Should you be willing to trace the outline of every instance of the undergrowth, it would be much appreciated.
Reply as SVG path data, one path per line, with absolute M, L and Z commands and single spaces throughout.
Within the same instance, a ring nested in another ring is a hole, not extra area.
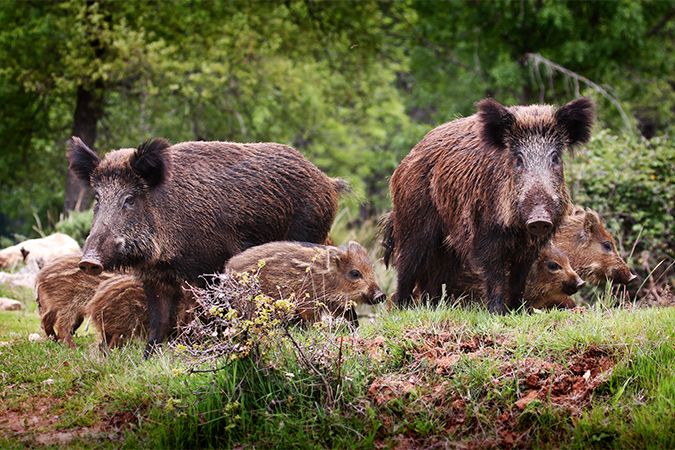
M 675 308 L 643 308 L 616 299 L 600 298 L 593 307 L 583 310 L 495 316 L 480 308 L 455 308 L 451 306 L 380 311 L 374 321 L 364 320 L 356 333 L 345 327 L 306 329 L 289 326 L 262 352 L 234 357 L 227 355 L 199 363 L 168 347 L 148 361 L 141 360 L 142 344 L 138 342 L 102 357 L 91 334 L 76 335 L 77 350 L 47 340 L 28 341 L 27 330 L 0 332 L 0 377 L 3 383 L 0 400 L 0 448 L 29 448 L 61 444 L 58 436 L 69 435 L 69 448 L 231 448 L 249 445 L 258 448 L 388 448 L 402 446 L 413 448 L 674 448 L 673 407 L 675 396 Z

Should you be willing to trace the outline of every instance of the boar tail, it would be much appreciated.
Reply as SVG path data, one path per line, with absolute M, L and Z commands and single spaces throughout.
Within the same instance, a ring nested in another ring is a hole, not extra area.
M 333 183 L 337 192 L 340 194 L 347 194 L 352 193 L 352 186 L 345 180 L 341 178 L 332 178 Z

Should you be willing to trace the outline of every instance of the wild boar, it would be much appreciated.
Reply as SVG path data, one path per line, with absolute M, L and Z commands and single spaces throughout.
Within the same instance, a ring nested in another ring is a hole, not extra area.
M 597 213 L 576 204 L 571 213 L 565 218 L 553 240 L 555 245 L 568 256 L 572 267 L 579 275 L 583 279 L 592 284 L 597 285 L 607 280 L 620 284 L 627 284 L 633 281 L 637 276 L 631 273 L 630 269 L 618 253 L 613 237 L 603 226 Z
M 271 298 L 296 299 L 295 315 L 307 324 L 311 324 L 321 319 L 322 315 L 329 314 L 334 317 L 343 317 L 355 327 L 359 325 L 355 308 L 357 304 L 377 304 L 386 299 L 375 278 L 373 267 L 366 250 L 356 242 L 350 242 L 347 246 L 331 247 L 299 242 L 274 242 L 251 248 L 234 257 L 227 263 L 227 269 L 240 273 L 247 272 L 257 272 L 262 291 Z
M 77 348 L 72 336 L 87 316 L 87 305 L 95 293 L 100 283 L 111 278 L 114 274 L 105 272 L 95 275 L 88 274 L 78 267 L 82 256 L 81 252 L 55 258 L 47 263 L 38 273 L 36 281 L 36 300 L 41 321 L 41 325 L 48 337 L 62 341 L 71 348 Z M 53 331 L 55 326 L 57 331 Z
M 132 338 L 147 340 L 150 318 L 148 313 L 146 296 L 142 282 L 135 275 L 127 274 L 121 274 L 110 278 L 100 284 L 88 305 L 87 311 L 98 333 L 99 346 L 104 352 L 111 348 L 121 347 L 129 342 Z M 191 295 L 189 291 L 185 290 L 182 298 L 177 307 L 179 327 L 191 320 Z
M 579 98 L 556 109 L 546 105 L 504 107 L 492 98 L 477 103 L 478 112 L 472 116 L 451 121 L 430 131 L 403 160 L 391 178 L 392 211 L 383 222 L 384 263 L 388 266 L 392 261 L 396 269 L 398 285 L 395 299 L 399 306 L 410 306 L 413 291 L 428 295 L 433 299 L 441 296 L 443 284 L 453 292 L 464 265 L 477 273 L 482 281 L 488 309 L 496 314 L 521 307 L 527 273 L 572 206 L 564 177 L 563 162 L 564 152 L 589 141 L 594 114 L 591 99 Z
M 573 269 L 566 255 L 553 245 L 549 244 L 542 251 L 539 257 L 528 273 L 525 291 L 523 297 L 525 304 L 528 308 L 545 309 L 557 308 L 562 309 L 574 308 L 576 304 L 570 296 L 574 294 L 586 284 Z
M 145 358 L 151 354 L 155 346 L 164 341 L 176 324 L 176 307 L 181 297 L 181 283 L 204 285 L 200 276 L 221 270 L 230 257 L 250 247 L 272 241 L 291 240 L 325 243 L 334 219 L 339 195 L 349 188 L 345 181 L 328 177 L 293 148 L 275 143 L 240 144 L 225 142 L 188 142 L 172 145 L 163 139 L 148 140 L 135 149 L 122 149 L 110 152 L 102 160 L 78 138 L 74 136 L 69 153 L 70 169 L 77 178 L 94 189 L 96 202 L 92 229 L 84 247 L 80 267 L 91 274 L 119 267 L 130 267 L 142 280 L 147 297 L 150 320 L 148 342 L 144 352 Z

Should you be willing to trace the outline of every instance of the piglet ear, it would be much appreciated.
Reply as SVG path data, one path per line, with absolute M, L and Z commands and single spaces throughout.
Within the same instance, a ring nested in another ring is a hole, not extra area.
M 600 218 L 597 213 L 591 210 L 586 210 L 587 213 L 585 219 L 585 224 L 584 228 L 589 235 L 591 235 L 597 231 L 601 226 Z
M 495 100 L 491 98 L 487 98 L 477 103 L 478 111 L 478 118 L 481 125 L 481 138 L 484 143 L 491 146 L 502 148 L 506 146 L 506 140 L 510 131 L 516 120 L 514 116 L 505 107 Z
M 90 178 L 91 174 L 101 161 L 97 154 L 89 148 L 86 145 L 79 137 L 73 136 L 71 140 L 70 148 L 67 155 L 69 162 L 69 169 L 75 178 L 88 185 L 90 185 Z
M 589 141 L 594 120 L 595 112 L 594 102 L 586 96 L 572 101 L 560 107 L 555 113 L 556 126 L 568 136 L 568 146 L 576 146 L 585 144 Z
M 171 173 L 171 160 L 168 150 L 170 145 L 167 140 L 159 138 L 160 139 L 148 140 L 142 143 L 130 158 L 130 163 L 133 170 L 137 174 L 148 183 L 148 186 L 153 187 L 158 185 L 169 178 Z
M 340 268 L 343 262 L 345 256 L 345 252 L 343 248 L 339 247 L 327 247 L 328 254 L 327 263 L 328 268 L 333 267 Z

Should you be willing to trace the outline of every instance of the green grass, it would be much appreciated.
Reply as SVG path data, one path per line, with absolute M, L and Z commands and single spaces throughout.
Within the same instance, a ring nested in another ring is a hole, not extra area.
M 0 417 L 41 415 L 45 423 L 0 435 L 0 448 L 39 447 L 44 432 L 71 433 L 68 448 L 227 448 L 248 444 L 260 448 L 375 448 L 409 445 L 417 447 L 456 445 L 498 448 L 513 445 L 534 448 L 675 448 L 675 308 L 610 308 L 600 303 L 585 313 L 562 311 L 494 316 L 479 308 L 422 308 L 388 312 L 383 309 L 375 322 L 363 321 L 357 335 L 344 331 L 292 331 L 298 348 L 282 338 L 258 360 L 247 358 L 215 363 L 223 368 L 215 372 L 194 373 L 181 357 L 168 351 L 142 362 L 140 342 L 102 357 L 91 333 L 76 335 L 77 351 L 47 340 L 31 342 L 26 336 L 40 328 L 35 312 L 9 312 L 0 314 L 0 364 L 3 386 L 0 396 Z M 526 405 L 516 403 L 533 390 L 539 395 Z M 579 387 L 584 376 L 594 384 L 588 393 Z M 609 366 L 602 377 L 594 372 L 604 361 Z

